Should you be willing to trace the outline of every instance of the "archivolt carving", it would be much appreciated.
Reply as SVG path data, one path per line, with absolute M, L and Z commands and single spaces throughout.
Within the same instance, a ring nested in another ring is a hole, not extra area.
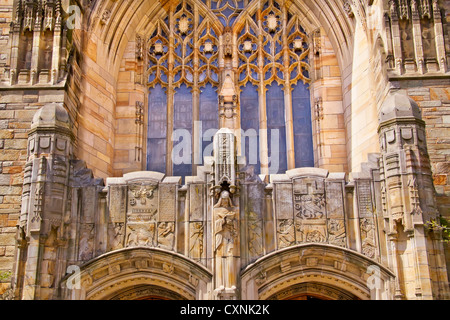
M 379 268 L 381 280 L 384 284 L 384 288 L 390 288 L 390 283 L 393 278 L 393 273 L 372 260 L 368 259 L 363 255 L 350 250 L 325 244 L 304 244 L 285 249 L 274 255 L 263 257 L 246 268 L 242 274 L 242 284 L 248 284 L 253 282 L 258 286 L 258 299 L 265 299 L 287 297 L 283 292 L 293 292 L 293 285 L 315 282 L 330 286 L 348 297 L 352 296 L 361 299 L 370 299 L 370 290 L 367 284 L 367 280 L 372 274 L 369 270 L 370 266 Z M 330 298 L 337 298 L 332 295 L 326 295 Z
M 139 297 L 143 296 L 137 288 L 141 288 L 153 286 L 153 289 L 166 290 L 172 295 L 162 295 L 167 298 L 190 299 L 195 299 L 199 285 L 209 283 L 212 277 L 210 271 L 192 260 L 175 253 L 160 249 L 139 247 L 122 249 L 102 255 L 81 267 L 81 282 L 86 294 L 85 298 L 89 300 L 106 299 L 113 299 Z M 62 287 L 67 288 L 65 283 L 68 279 L 64 278 Z M 195 281 L 191 275 L 195 274 Z M 160 294 L 153 293 L 153 295 L 161 295 L 162 291 Z

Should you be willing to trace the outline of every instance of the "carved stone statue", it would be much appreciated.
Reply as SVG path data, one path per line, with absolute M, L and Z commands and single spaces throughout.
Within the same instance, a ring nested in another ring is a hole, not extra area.
M 213 212 L 214 226 L 213 224 L 214 236 L 214 245 L 213 250 L 215 258 L 216 280 L 216 287 L 231 288 L 236 286 L 236 282 L 238 270 L 238 265 L 235 258 L 239 255 L 239 247 L 240 245 L 238 239 L 239 230 L 238 221 L 238 210 L 233 205 L 228 191 L 222 191 L 218 202 L 214 207 Z

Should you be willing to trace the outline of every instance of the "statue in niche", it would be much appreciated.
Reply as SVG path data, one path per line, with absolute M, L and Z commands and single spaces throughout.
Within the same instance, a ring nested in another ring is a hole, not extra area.
M 23 63 L 23 68 L 28 70 L 31 69 L 32 55 L 32 38 L 30 37 L 26 37 L 25 42 L 26 40 L 25 49 L 26 47 L 25 52 Z
M 217 214 L 215 222 L 215 252 L 219 252 L 219 248 L 223 256 L 228 256 L 232 254 L 234 247 L 234 240 L 237 234 L 237 222 L 235 217 L 236 213 L 231 211 Z
M 233 205 L 228 191 L 223 190 L 220 195 L 220 199 L 214 207 L 214 245 L 213 250 L 216 258 L 215 261 L 217 280 L 216 287 L 232 288 L 236 285 L 235 280 L 235 276 L 238 271 L 238 267 L 233 258 L 238 255 L 239 245 L 237 236 L 239 231 L 238 227 L 237 214 L 236 209 Z
M 227 208 L 232 208 L 233 206 L 232 199 L 231 201 L 230 193 L 227 191 L 225 190 L 220 193 L 220 197 L 214 208 L 222 208 L 220 207 Z

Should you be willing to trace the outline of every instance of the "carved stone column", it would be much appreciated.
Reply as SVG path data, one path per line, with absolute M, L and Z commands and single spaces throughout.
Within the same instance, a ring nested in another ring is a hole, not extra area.
M 389 241 L 397 249 L 391 251 L 392 256 L 390 261 L 403 261 L 408 257 L 410 263 L 393 263 L 392 267 L 396 269 L 400 288 L 406 299 L 442 299 L 448 295 L 448 288 L 438 288 L 438 279 L 447 279 L 445 265 L 436 265 L 437 258 L 429 252 L 435 252 L 436 257 L 444 254 L 442 242 L 432 238 L 425 228 L 427 222 L 436 218 L 438 213 L 435 201 L 434 190 L 425 137 L 425 123 L 421 118 L 421 112 L 417 104 L 407 96 L 399 93 L 390 93 L 383 104 L 379 117 L 379 133 L 381 149 L 380 170 L 383 215 L 388 229 Z M 415 283 L 413 289 L 406 283 Z
M 63 260 L 61 247 L 65 246 L 65 217 L 69 188 L 70 159 L 72 155 L 73 136 L 69 116 L 62 104 L 53 103 L 44 106 L 36 113 L 31 124 L 28 141 L 28 160 L 26 165 L 24 181 L 24 191 L 22 199 L 22 208 L 19 225 L 21 248 L 26 251 L 17 255 L 23 259 L 16 270 L 16 278 L 24 277 L 23 288 L 17 288 L 17 293 L 23 299 L 51 299 L 55 293 L 57 275 L 58 265 Z

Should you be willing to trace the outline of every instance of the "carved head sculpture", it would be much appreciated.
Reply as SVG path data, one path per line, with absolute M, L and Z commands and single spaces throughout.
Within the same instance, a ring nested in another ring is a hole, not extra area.
M 216 205 L 215 204 L 215 208 L 222 207 L 233 207 L 232 200 L 231 202 L 230 193 L 227 191 L 225 190 L 221 192 L 220 197 Z

